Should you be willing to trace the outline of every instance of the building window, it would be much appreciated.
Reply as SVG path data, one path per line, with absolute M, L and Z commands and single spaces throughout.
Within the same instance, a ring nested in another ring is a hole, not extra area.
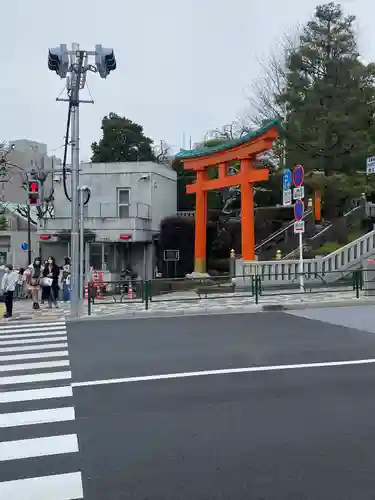
M 129 217 L 130 209 L 129 211 L 130 203 L 130 190 L 128 189 L 118 189 L 117 192 L 118 218 L 127 218 Z

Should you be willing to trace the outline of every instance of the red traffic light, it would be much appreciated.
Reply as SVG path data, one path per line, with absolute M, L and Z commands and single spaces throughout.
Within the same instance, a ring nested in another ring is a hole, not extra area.
M 33 193 L 37 193 L 39 190 L 39 183 L 34 181 L 30 181 L 29 184 L 29 192 Z

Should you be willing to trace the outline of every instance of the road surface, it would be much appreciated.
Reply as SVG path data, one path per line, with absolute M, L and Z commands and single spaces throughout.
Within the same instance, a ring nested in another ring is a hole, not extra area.
M 362 324 L 366 331 L 336 325 L 333 309 L 323 321 L 303 317 L 303 311 L 297 315 L 277 313 L 140 320 L 87 321 L 68 324 L 67 343 L 64 330 L 41 337 L 42 330 L 6 334 L 0 328 L 0 398 L 0 499 L 4 491 L 11 500 L 70 500 L 83 497 L 87 500 L 218 500 L 303 499 L 314 500 L 373 499 L 375 488 L 375 446 L 373 438 L 375 429 L 375 335 L 370 320 Z M 61 357 L 33 359 L 4 358 L 21 354 L 44 353 L 61 350 Z M 42 388 L 46 390 L 44 399 L 31 399 L 30 391 L 21 402 L 15 391 Z M 9 382 L 9 377 L 50 373 L 49 380 Z M 357 308 L 352 308 L 346 320 L 344 310 L 337 315 L 337 322 L 357 326 L 352 320 Z M 51 410 L 38 414 L 39 424 L 28 411 Z M 32 368 L 13 366 L 20 363 L 38 363 Z M 30 440 L 50 437 L 37 447 Z M 59 386 L 60 396 L 47 391 Z M 66 379 L 56 380 L 57 373 L 66 373 Z M 54 360 L 54 366 L 40 365 L 47 360 Z M 367 308 L 362 317 L 369 317 L 371 309 Z M 47 349 L 46 344 L 61 344 Z M 27 440 L 20 449 L 19 440 Z M 73 398 L 68 392 L 73 385 Z

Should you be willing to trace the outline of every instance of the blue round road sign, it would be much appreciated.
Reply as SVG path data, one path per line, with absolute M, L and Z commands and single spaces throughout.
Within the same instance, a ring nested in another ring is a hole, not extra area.
M 20 248 L 23 250 L 28 250 L 28 243 L 24 242 L 20 245 Z
M 294 215 L 296 220 L 298 221 L 302 220 L 304 213 L 304 205 L 302 201 L 300 200 L 296 200 L 294 207 Z
M 295 186 L 296 187 L 301 187 L 304 181 L 304 169 L 302 165 L 298 165 L 294 168 L 293 173 L 293 182 Z

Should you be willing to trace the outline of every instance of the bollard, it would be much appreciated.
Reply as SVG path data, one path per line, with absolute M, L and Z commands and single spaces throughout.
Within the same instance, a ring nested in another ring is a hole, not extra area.
M 88 316 L 92 315 L 91 314 L 91 301 L 92 287 L 91 282 L 88 282 L 87 296 L 88 300 Z
M 277 250 L 276 253 L 276 260 L 281 260 L 282 257 L 281 250 Z
M 235 266 L 236 265 L 235 258 L 236 258 L 235 251 L 233 248 L 230 252 L 229 267 L 229 272 L 230 278 L 234 279 L 236 275 L 236 271 Z
M 146 280 L 144 283 L 144 293 L 145 309 L 148 310 L 149 306 L 149 281 Z

